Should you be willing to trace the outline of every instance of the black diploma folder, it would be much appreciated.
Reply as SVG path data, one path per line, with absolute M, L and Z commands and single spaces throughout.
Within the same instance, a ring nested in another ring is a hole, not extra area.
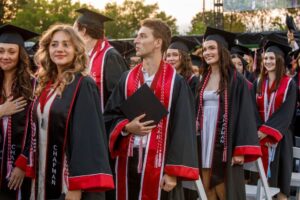
M 130 121 L 139 116 L 143 114 L 147 114 L 146 115 L 141 121 L 143 121 L 154 120 L 154 124 L 158 124 L 161 119 L 168 114 L 167 110 L 164 106 L 157 98 L 147 84 L 143 84 L 138 90 L 123 103 L 120 107 L 121 110 Z

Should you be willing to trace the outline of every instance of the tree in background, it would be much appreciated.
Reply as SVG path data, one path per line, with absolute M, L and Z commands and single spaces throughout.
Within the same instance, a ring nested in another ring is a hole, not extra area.
M 203 17 L 203 12 L 201 12 L 197 13 L 195 17 L 192 18 L 191 25 L 192 25 L 190 30 L 187 35 L 204 34 L 205 31 L 207 26 L 215 27 L 214 19 L 214 15 L 213 11 L 206 11 Z M 235 32 L 242 32 L 246 30 L 246 25 L 242 22 L 240 14 L 235 12 L 231 12 L 229 13 L 224 13 L 224 29 L 228 31 Z
M 106 4 L 105 8 L 103 13 L 107 16 L 112 18 L 114 21 L 106 23 L 105 29 L 107 33 L 105 33 L 108 38 L 130 38 L 134 37 L 140 25 L 140 21 L 147 18 L 152 17 L 159 18 L 166 22 L 171 28 L 173 34 L 178 34 L 176 23 L 176 19 L 172 16 L 168 16 L 165 12 L 159 10 L 158 3 L 145 5 L 144 0 L 126 0 L 120 5 L 116 4 L 115 2 Z
M 300 9 L 291 8 L 289 9 L 280 9 L 258 10 L 253 10 L 238 12 L 224 12 L 224 29 L 228 31 L 235 32 L 243 32 L 247 31 L 251 32 L 272 31 L 282 30 L 286 30 L 285 20 L 286 14 L 294 17 L 296 25 L 300 26 Z M 213 11 L 208 11 L 204 14 L 205 18 L 203 18 L 203 13 L 201 12 L 194 17 L 191 22 L 192 25 L 190 30 L 188 33 L 189 35 L 198 34 L 203 34 L 205 31 L 207 26 L 211 26 L 214 27 L 214 18 Z
M 0 0 L 0 25 L 1 25 L 9 21 L 14 18 L 16 13 L 18 9 L 26 4 L 26 0 Z
M 14 24 L 28 29 L 40 33 L 46 30 L 51 25 L 57 23 L 62 23 L 73 24 L 75 19 L 77 15 L 75 12 L 75 10 L 83 6 L 88 6 L 78 2 L 74 3 L 70 0 L 50 0 L 52 1 L 44 0 L 26 0 L 29 2 L 21 8 L 20 8 L 12 22 Z

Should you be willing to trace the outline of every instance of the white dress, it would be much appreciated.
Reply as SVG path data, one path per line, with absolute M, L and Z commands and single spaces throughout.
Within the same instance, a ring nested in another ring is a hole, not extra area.
M 201 136 L 202 136 L 201 141 L 202 139 L 202 168 L 211 168 L 214 149 L 215 134 L 216 130 L 216 125 L 218 116 L 219 104 L 219 95 L 215 92 L 217 91 L 204 91 L 203 100 L 203 128 Z

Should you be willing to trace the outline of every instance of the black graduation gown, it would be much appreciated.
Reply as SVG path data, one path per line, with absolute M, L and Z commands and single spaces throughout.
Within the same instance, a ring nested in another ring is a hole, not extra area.
M 294 82 L 295 81 L 291 81 L 288 88 L 285 101 L 281 104 L 280 108 L 275 111 L 264 124 L 259 114 L 258 109 L 256 109 L 257 129 L 260 130 L 260 128 L 265 126 L 269 127 L 280 134 L 281 139 L 279 140 L 276 148 L 275 155 L 274 159 L 270 166 L 271 174 L 269 181 L 270 186 L 280 188 L 280 192 L 288 196 L 290 195 L 290 187 L 291 177 L 293 166 L 293 149 L 292 151 L 293 143 L 293 135 L 291 129 L 292 121 L 294 114 L 296 103 L 296 86 Z M 257 87 L 257 80 L 253 85 L 253 91 L 256 95 Z M 269 137 L 270 133 L 263 132 L 268 135 L 266 139 Z
M 67 85 L 63 92 L 61 97 L 56 96 L 52 104 L 49 115 L 48 132 L 46 168 L 45 179 L 45 199 L 55 199 L 59 198 L 62 192 L 62 179 L 65 178 L 68 180 L 68 190 L 81 190 L 87 192 L 95 191 L 99 192 L 115 188 L 113 180 L 108 158 L 108 150 L 103 118 L 99 101 L 99 91 L 95 83 L 91 77 L 78 74 L 75 79 L 71 84 Z M 33 122 L 32 127 L 38 127 L 38 120 L 36 115 L 37 111 L 37 107 L 39 100 L 37 99 L 34 104 L 33 109 Z M 38 146 L 33 142 L 33 149 L 37 149 L 35 156 L 35 168 L 36 180 L 38 180 Z M 61 174 L 65 166 L 68 170 L 68 175 L 65 176 Z M 32 133 L 37 137 L 33 141 L 38 141 L 38 128 L 36 133 Z M 66 159 L 67 165 L 64 165 L 64 159 Z
M 23 151 L 25 147 L 25 143 L 27 134 L 26 135 L 29 122 L 29 108 L 32 101 L 28 101 L 28 103 L 24 110 L 11 116 L 11 124 L 8 124 L 9 128 L 11 128 L 11 150 L 13 167 L 18 167 L 26 172 L 27 155 L 23 154 Z M 17 199 L 19 190 L 15 191 L 16 190 L 9 190 L 7 186 L 8 182 L 6 178 L 7 173 L 8 153 L 8 136 L 4 142 L 4 134 L 3 136 L 4 131 L 2 125 L 3 123 L 1 118 L 0 120 L 1 127 L 0 130 L 0 149 L 1 147 L 0 155 L 0 159 L 1 163 L 0 168 L 0 195 L 5 194 L 11 198 L 9 199 Z M 29 178 L 25 178 L 22 185 L 21 190 L 21 199 L 29 199 L 30 191 L 31 180 Z
M 194 98 L 190 89 L 189 88 L 187 83 L 182 76 L 176 74 L 175 77 L 172 96 L 172 101 L 170 113 L 168 128 L 168 136 L 165 155 L 166 154 L 165 165 L 175 166 L 190 167 L 189 173 L 183 171 L 186 170 L 178 171 L 174 170 L 172 175 L 177 176 L 178 186 L 169 193 L 162 191 L 161 195 L 161 199 L 167 199 L 180 200 L 184 198 L 180 182 L 181 179 L 191 180 L 185 177 L 193 177 L 193 179 L 198 179 L 198 170 L 194 171 L 195 167 L 198 168 L 198 162 L 196 146 L 195 122 L 194 107 Z M 110 128 L 111 132 L 109 143 L 112 141 L 112 131 L 116 129 L 126 118 L 119 108 L 125 100 L 126 80 L 129 72 L 125 72 L 122 76 L 117 87 L 114 90 L 106 106 L 104 116 L 106 124 L 111 124 Z M 125 140 L 126 137 L 119 134 L 117 141 Z M 157 186 L 152 185 L 152 189 Z M 120 146 L 116 146 L 117 149 Z M 119 149 L 122 151 L 125 149 Z
M 294 121 L 293 126 L 293 130 L 294 136 L 300 137 L 300 82 L 299 77 L 300 71 L 298 68 L 297 72 L 293 78 L 294 81 L 296 85 L 297 89 L 296 91 L 297 95 L 297 105 Z
M 230 82 L 228 89 L 229 107 L 228 105 L 229 115 L 227 142 L 227 162 L 223 164 L 223 169 L 214 169 L 214 164 L 212 164 L 212 177 L 211 181 L 222 183 L 223 182 L 221 177 L 219 177 L 220 172 L 224 173 L 226 192 L 226 199 L 231 200 L 241 200 L 246 199 L 245 191 L 244 170 L 242 165 L 235 165 L 231 166 L 231 160 L 234 155 L 244 155 L 245 162 L 255 161 L 261 154 L 260 147 L 258 141 L 254 109 L 247 81 L 245 79 L 242 74 L 238 73 L 233 69 L 229 69 L 229 78 Z M 202 154 L 201 151 L 201 141 L 198 139 L 199 158 Z M 199 94 L 195 102 L 199 103 Z M 215 150 L 213 157 L 218 153 Z
M 256 79 L 254 74 L 247 70 L 246 69 L 244 75 L 246 79 L 252 83 L 256 80 L 254 79 Z
M 112 49 L 109 49 L 105 57 L 104 64 L 104 105 L 105 107 L 106 103 L 114 88 L 117 84 L 123 73 L 129 69 L 125 61 L 119 53 L 115 48 L 110 48 Z
M 197 92 L 197 88 L 199 83 L 199 79 L 200 81 L 199 77 L 195 76 L 192 76 L 192 78 L 189 78 L 187 81 L 190 88 L 195 98 Z

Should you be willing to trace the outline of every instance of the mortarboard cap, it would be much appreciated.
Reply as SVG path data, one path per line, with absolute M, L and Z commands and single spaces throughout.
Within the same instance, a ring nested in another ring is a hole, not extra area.
M 98 27 L 103 28 L 103 25 L 105 22 L 112 21 L 114 20 L 101 14 L 97 12 L 90 10 L 86 8 L 80 8 L 75 11 L 81 14 L 81 15 L 78 19 L 78 20 L 80 23 L 89 25 L 90 24 L 97 26 L 100 26 Z
M 226 48 L 231 49 L 229 48 L 235 44 L 235 42 L 236 34 L 222 30 L 213 28 L 211 27 L 207 27 L 206 31 L 204 35 L 204 41 L 207 41 L 212 40 L 216 41 L 220 43 Z
M 199 67 L 202 67 L 203 63 L 202 58 L 196 55 L 192 55 L 194 54 L 190 55 L 191 57 L 192 64 Z
M 268 40 L 265 45 L 264 47 L 264 51 L 267 52 L 274 52 L 272 53 L 278 54 L 282 56 L 285 60 L 288 54 L 292 49 L 288 44 L 282 43 L 276 40 Z
M 300 52 L 300 48 L 298 49 L 293 51 L 288 54 L 292 57 L 292 58 L 297 59 L 298 55 L 299 57 Z
M 39 34 L 10 24 L 5 24 L 0 27 L 0 43 L 8 43 L 20 45 L 20 46 L 24 46 L 24 43 L 25 41 L 30 39 L 39 35 Z
M 292 31 L 296 31 L 297 30 L 294 20 L 292 16 L 286 15 L 286 25 L 288 29 L 288 30 Z
M 254 57 L 254 52 L 252 51 L 248 48 L 244 46 L 238 45 L 233 46 L 230 50 L 231 54 L 237 54 L 243 56 L 246 54 L 246 55 L 250 55 L 250 56 Z
M 141 120 L 143 121 L 154 120 L 154 124 L 158 124 L 161 119 L 169 113 L 166 109 L 157 98 L 148 86 L 147 84 L 143 84 L 138 90 L 123 103 L 120 107 L 121 110 L 129 120 L 132 120 L 138 116 L 143 115 L 141 114 L 146 114 L 145 118 Z
M 188 53 L 189 52 L 193 50 L 197 45 L 198 44 L 194 41 L 190 40 L 190 39 L 178 36 L 173 36 L 175 37 L 172 37 L 171 43 L 169 47 L 167 48 L 170 49 L 177 49 Z

